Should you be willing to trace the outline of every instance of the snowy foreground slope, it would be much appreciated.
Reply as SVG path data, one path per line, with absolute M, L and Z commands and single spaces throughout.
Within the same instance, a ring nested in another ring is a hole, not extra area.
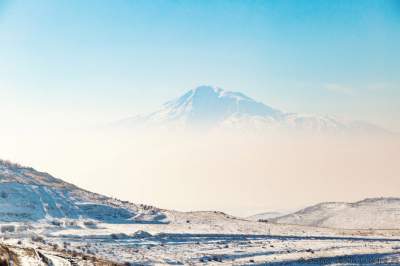
M 23 167 L 2 161 L 0 165 L 0 265 L 203 265 L 325 265 L 329 264 L 344 265 L 351 263 L 358 265 L 400 265 L 400 230 L 385 230 L 365 229 L 355 230 L 335 229 L 252 221 L 238 218 L 219 212 L 182 212 L 160 209 L 124 202 L 89 192 L 31 168 Z
M 0 161 L 0 221 L 7 221 L 11 222 L 18 221 L 35 221 L 43 219 L 64 218 L 76 219 L 80 218 L 95 219 L 100 221 L 112 223 L 116 222 L 120 223 L 141 222 L 161 222 L 165 218 L 161 212 L 155 208 L 124 202 L 94 193 L 86 191 L 52 176 L 46 173 L 40 172 L 28 167 L 24 167 L 3 161 Z
M 387 133 L 386 131 L 374 125 L 365 122 L 357 121 L 349 121 L 328 116 L 299 114 L 284 112 L 254 100 L 240 92 L 236 92 L 226 91 L 220 88 L 208 86 L 200 86 L 187 92 L 183 95 L 173 100 L 166 102 L 158 111 L 145 115 L 140 115 L 120 121 L 116 125 L 128 127 L 158 127 L 184 129 L 206 129 L 253 130 L 283 130 L 291 132 L 360 133 Z
M 287 224 L 292 224 L 312 226 L 348 229 L 366 229 L 370 228 L 379 229 L 400 229 L 400 198 L 372 198 L 353 203 L 336 202 L 322 203 L 306 208 L 292 214 L 270 219 L 273 222 Z

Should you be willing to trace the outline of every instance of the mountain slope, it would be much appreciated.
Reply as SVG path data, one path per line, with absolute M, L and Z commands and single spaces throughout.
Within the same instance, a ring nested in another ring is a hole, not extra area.
M 324 132 L 343 133 L 347 132 L 364 133 L 368 132 L 379 133 L 386 132 L 378 127 L 364 122 L 356 121 L 348 121 L 327 116 L 308 115 L 283 112 L 255 100 L 241 93 L 237 92 L 226 91 L 220 88 L 208 86 L 200 86 L 187 92 L 183 95 L 171 101 L 166 102 L 158 111 L 145 115 L 140 115 L 123 120 L 117 123 L 119 126 L 139 127 L 146 126 L 156 127 L 177 128 L 182 129 L 192 128 L 196 129 L 201 128 L 216 128 L 242 130 L 281 130 L 315 132 Z
M 93 219 L 105 222 L 116 223 L 151 222 L 161 222 L 165 217 L 159 210 L 151 207 L 124 202 L 104 196 L 86 191 L 52 176 L 46 173 L 37 171 L 32 168 L 24 167 L 4 161 L 0 161 L 0 221 L 36 221 L 41 219 L 64 218 L 69 218 L 73 219 L 84 218 Z
M 372 198 L 353 203 L 336 202 L 322 203 L 306 208 L 292 214 L 270 219 L 270 221 L 283 224 L 291 224 L 324 227 L 350 229 L 367 229 L 371 228 L 376 229 L 400 229 L 400 198 Z

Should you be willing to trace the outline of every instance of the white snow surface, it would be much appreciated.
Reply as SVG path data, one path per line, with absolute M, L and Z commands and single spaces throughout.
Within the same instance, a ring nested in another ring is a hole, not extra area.
M 39 250 L 47 259 L 51 259 L 54 265 L 67 265 L 65 253 L 70 254 L 67 261 L 82 261 L 82 257 L 79 253 L 87 254 L 118 263 L 131 263 L 131 265 L 264 265 L 268 263 L 276 263 L 276 265 L 302 265 L 307 262 L 316 265 L 328 262 L 335 265 L 348 265 L 348 263 L 358 263 L 355 265 L 379 265 L 390 262 L 400 264 L 400 230 L 344 230 L 291 225 L 284 225 L 243 220 L 218 212 L 184 212 L 166 211 L 170 224 L 120 224 L 98 223 L 95 229 L 82 226 L 59 226 L 44 222 L 31 224 L 31 228 L 24 232 L 7 234 L 5 242 L 15 249 L 17 239 L 22 242 L 21 246 Z M 42 236 L 44 241 L 33 241 L 32 234 Z M 25 265 L 31 265 L 33 257 L 28 257 Z M 74 264 L 78 265 L 92 265 L 90 264 Z M 71 255 L 74 251 L 77 255 Z M 55 244 L 58 248 L 54 249 Z

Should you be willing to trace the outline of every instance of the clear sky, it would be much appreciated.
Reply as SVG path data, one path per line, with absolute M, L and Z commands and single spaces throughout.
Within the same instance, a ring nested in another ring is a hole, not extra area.
M 255 99 L 285 111 L 335 115 L 372 122 L 394 131 L 400 131 L 400 1 L 335 0 L 251 1 L 171 1 L 127 0 L 99 1 L 64 0 L 10 1 L 0 0 L 0 157 L 35 167 L 90 190 L 128 200 L 174 209 L 218 209 L 242 215 L 271 210 L 296 208 L 323 201 L 352 201 L 373 196 L 398 196 L 400 167 L 398 163 L 400 141 L 366 140 L 303 140 L 259 138 L 238 138 L 212 137 L 200 140 L 197 136 L 138 136 L 127 132 L 113 136 L 93 126 L 107 124 L 136 114 L 155 110 L 162 103 L 198 85 L 206 84 L 242 92 Z
M 24 119 L 55 123 L 59 121 L 84 124 L 105 122 L 152 110 L 163 102 L 181 94 L 187 89 L 203 84 L 215 85 L 230 90 L 237 90 L 265 103 L 287 111 L 337 115 L 374 122 L 393 130 L 400 130 L 400 1 L 230 1 L 0 1 L 0 110 L 21 123 Z

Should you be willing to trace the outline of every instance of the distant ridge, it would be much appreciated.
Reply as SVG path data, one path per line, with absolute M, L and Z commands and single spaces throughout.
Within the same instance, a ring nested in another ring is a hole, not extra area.
M 294 213 L 279 217 L 270 219 L 269 221 L 284 224 L 291 224 L 311 226 L 336 228 L 347 229 L 400 229 L 400 198 L 390 197 L 382 197 L 380 198 L 368 198 L 354 203 L 338 202 L 330 202 L 320 203 L 303 209 Z

